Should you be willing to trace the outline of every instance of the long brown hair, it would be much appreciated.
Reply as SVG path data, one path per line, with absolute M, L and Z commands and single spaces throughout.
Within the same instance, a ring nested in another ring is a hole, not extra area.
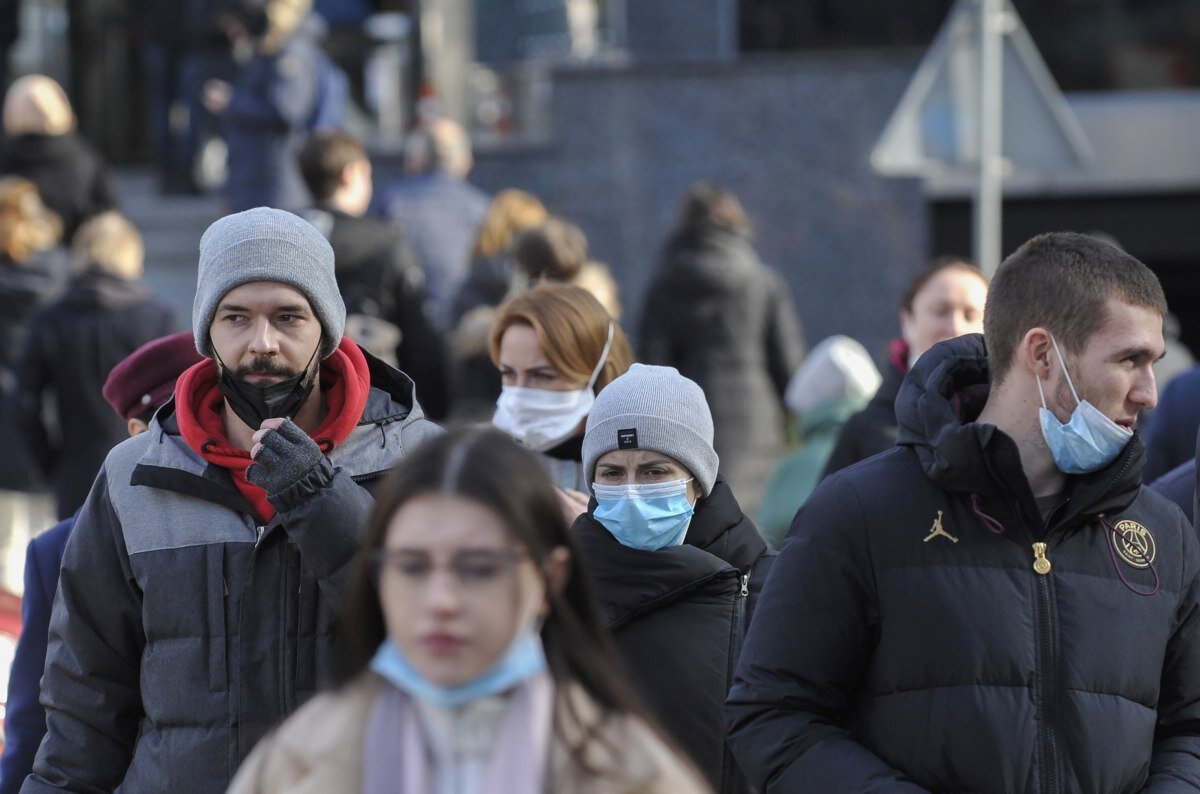
M 513 325 L 521 324 L 531 327 L 548 362 L 565 377 L 580 381 L 587 381 L 600 359 L 607 341 L 610 324 L 613 331 L 612 343 L 604 366 L 596 380 L 594 391 L 598 394 L 603 387 L 626 371 L 634 361 L 625 333 L 593 295 L 581 287 L 558 283 L 543 283 L 512 297 L 501 306 L 491 332 L 489 349 L 493 363 L 498 365 L 500 344 L 505 331 Z
M 549 671 L 558 688 L 559 712 L 575 722 L 566 733 L 584 737 L 571 752 L 585 770 L 586 744 L 597 735 L 601 722 L 614 714 L 642 714 L 629 693 L 595 605 L 592 587 L 583 567 L 581 552 L 562 515 L 556 491 L 534 453 L 523 448 L 501 432 L 488 428 L 466 428 L 432 439 L 406 455 L 379 486 L 361 554 L 352 577 L 345 602 L 341 651 L 337 654 L 333 683 L 344 686 L 365 670 L 387 633 L 379 594 L 369 561 L 374 551 L 383 547 L 391 519 L 404 504 L 421 495 L 436 494 L 471 500 L 494 512 L 528 553 L 539 571 L 544 571 L 553 550 L 564 547 L 569 553 L 565 586 L 559 591 L 546 587 L 550 608 L 541 631 Z M 586 719 L 573 706 L 569 692 L 580 686 L 600 708 L 600 720 Z

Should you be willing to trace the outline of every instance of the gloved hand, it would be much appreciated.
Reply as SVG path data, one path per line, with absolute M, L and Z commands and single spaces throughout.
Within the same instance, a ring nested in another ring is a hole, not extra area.
M 263 488 L 269 497 L 279 494 L 299 481 L 320 464 L 324 456 L 316 442 L 290 419 L 265 421 L 263 427 L 253 435 L 256 442 L 251 451 L 254 462 L 247 471 L 247 480 L 253 484 Z

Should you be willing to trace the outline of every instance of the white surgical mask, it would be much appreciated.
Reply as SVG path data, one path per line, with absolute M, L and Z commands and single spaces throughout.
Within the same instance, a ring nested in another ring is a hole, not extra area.
M 576 390 L 560 391 L 503 385 L 492 424 L 535 452 L 550 450 L 570 437 L 589 414 L 595 399 L 593 388 L 607 360 L 614 334 L 614 326 L 610 322 L 606 344 L 585 388 Z
M 1068 423 L 1064 424 L 1047 408 L 1040 377 L 1037 382 L 1042 405 L 1038 412 L 1043 436 L 1059 469 L 1066 474 L 1081 474 L 1097 471 L 1115 460 L 1132 436 L 1132 431 L 1116 423 L 1088 402 L 1080 399 L 1074 387 L 1056 342 L 1051 334 L 1051 340 L 1065 377 L 1077 404 Z

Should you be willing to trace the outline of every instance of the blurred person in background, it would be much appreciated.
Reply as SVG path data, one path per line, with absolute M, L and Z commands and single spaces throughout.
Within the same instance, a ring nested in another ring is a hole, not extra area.
M 387 217 L 400 224 L 417 254 L 425 273 L 429 315 L 440 330 L 449 330 L 452 323 L 452 304 L 469 271 L 472 250 L 489 207 L 489 197 L 467 180 L 473 161 L 470 139 L 460 125 L 448 119 L 439 118 L 422 123 L 409 133 L 404 146 L 405 178 L 389 187 L 381 197 L 380 206 Z
M 586 506 L 588 483 L 581 460 L 585 422 L 597 395 L 632 364 L 632 355 L 623 330 L 591 295 L 581 288 L 564 284 L 540 284 L 507 300 L 501 308 L 491 334 L 490 351 L 501 378 L 502 388 L 491 423 L 536 453 L 557 487 L 581 506 L 576 514 Z
M 864 407 L 879 388 L 882 378 L 870 356 L 860 342 L 845 336 L 833 336 L 824 340 L 810 351 L 790 381 L 785 396 L 785 403 L 795 419 L 794 435 L 799 448 L 780 462 L 769 481 L 757 518 L 759 528 L 771 547 L 779 549 L 797 511 L 819 482 L 821 473 L 845 422 Z
M 66 94 L 58 83 L 45 75 L 33 74 L 16 79 L 5 95 L 2 114 L 5 139 L 0 150 L 0 175 L 22 176 L 34 183 L 44 204 L 59 216 L 62 223 L 62 240 L 69 244 L 82 222 L 93 215 L 117 207 L 118 201 L 103 158 L 76 130 L 76 118 Z
M 64 550 L 75 521 L 73 515 L 34 538 L 28 545 L 25 559 L 21 619 L 22 626 L 9 680 L 4 727 L 4 747 L 0 762 L 0 794 L 16 794 L 32 769 L 35 754 L 46 731 L 45 711 L 39 703 L 40 683 L 45 666 L 50 618 Z M 146 343 L 120 362 L 107 376 L 102 389 L 103 396 L 117 416 L 125 422 L 129 437 L 145 432 L 156 410 L 171 398 L 176 380 L 185 369 L 200 361 L 192 333 L 186 331 Z
M 64 295 L 33 314 L 16 366 L 15 417 L 24 440 L 53 491 L 58 519 L 69 517 L 82 505 L 108 451 L 128 435 L 125 423 L 114 417 L 102 394 L 102 384 L 113 367 L 141 345 L 177 329 L 171 310 L 154 297 L 141 281 L 144 270 L 144 250 L 141 236 L 129 220 L 113 210 L 86 220 L 74 238 L 71 251 L 73 276 Z M 55 408 L 50 416 L 45 409 L 47 403 Z
M 742 641 L 774 557 L 719 471 L 719 459 L 713 447 L 713 421 L 702 389 L 673 368 L 635 364 L 598 395 L 588 419 L 583 445 L 584 469 L 594 500 L 573 525 L 585 566 L 593 578 L 605 625 L 611 632 L 635 688 L 652 715 L 698 767 L 714 789 L 723 794 L 751 791 L 726 747 L 723 706 Z
M 57 215 L 45 207 L 34 184 L 26 178 L 0 176 L 0 306 L 4 307 L 0 315 L 0 409 L 0 443 L 6 451 L 0 458 L 0 491 L 28 491 L 40 485 L 37 468 L 19 436 L 13 403 L 17 381 L 16 364 L 30 316 L 41 306 L 58 297 L 66 286 L 69 276 L 69 258 L 60 247 L 62 225 Z
M 748 512 L 755 514 L 771 471 L 784 448 L 786 421 L 783 397 L 788 381 L 803 357 L 804 347 L 800 323 L 787 285 L 775 271 L 762 264 L 752 244 L 750 222 L 736 196 L 725 187 L 700 181 L 689 188 L 679 208 L 678 218 L 647 291 L 640 320 L 639 353 L 644 363 L 670 365 L 702 387 L 711 407 L 715 429 L 715 445 L 723 464 L 722 472 Z
M 521 234 L 516 241 L 513 254 L 516 266 L 511 289 L 516 291 L 544 281 L 574 284 L 584 288 L 594 296 L 614 319 L 619 319 L 621 314 L 616 284 L 606 266 L 589 258 L 587 238 L 579 226 L 562 218 L 550 216 L 540 225 Z
M 1194 367 L 1176 376 L 1169 384 L 1159 384 L 1162 390 L 1158 405 L 1151 411 L 1145 413 L 1141 427 L 1146 448 L 1146 460 L 1144 476 L 1148 482 L 1164 477 L 1166 473 L 1194 458 L 1196 433 L 1200 430 L 1200 367 Z
M 221 20 L 240 67 L 232 82 L 211 78 L 202 87 L 202 102 L 209 111 L 221 117 L 221 127 L 228 149 L 227 172 L 224 192 L 230 213 L 262 206 L 298 211 L 310 203 L 295 156 L 305 136 L 315 128 L 322 101 L 322 70 L 328 59 L 319 47 L 312 24 L 306 24 L 311 8 L 311 0 L 231 0 Z
M 596 613 L 581 554 L 558 509 L 555 490 L 533 456 L 495 431 L 472 429 L 432 441 L 414 452 L 381 486 L 346 605 L 338 688 L 313 700 L 260 744 L 234 779 L 229 794 L 275 794 L 476 792 L 502 794 L 563 792 L 697 794 L 708 790 L 683 758 L 638 714 Z
M 445 417 L 448 402 L 444 342 L 427 318 L 424 309 L 424 275 L 399 226 L 365 214 L 373 193 L 371 162 L 360 142 L 344 132 L 316 132 L 305 141 L 298 155 L 300 169 L 313 200 L 313 206 L 300 213 L 328 238 L 335 255 L 335 275 L 347 309 L 346 334 L 379 358 L 407 373 L 416 383 L 418 396 L 430 419 Z
M 988 289 L 988 278 L 972 263 L 958 257 L 943 257 L 937 259 L 911 280 L 902 297 L 899 315 L 901 336 L 892 342 L 888 366 L 885 370 L 882 384 L 867 406 L 844 424 L 822 474 L 822 479 L 839 470 L 891 448 L 895 445 L 898 431 L 894 403 L 904 378 L 912 365 L 924 352 L 938 342 L 966 334 L 982 332 L 984 310 Z
M 516 266 L 513 249 L 516 241 L 523 233 L 538 227 L 548 218 L 546 209 L 536 197 L 524 191 L 510 188 L 500 191 L 492 200 L 480 228 L 471 257 L 471 266 L 467 277 L 455 297 L 452 309 L 452 321 L 456 327 L 466 315 L 477 308 L 498 306 L 509 293 L 516 270 Z
M 453 422 L 467 422 L 483 419 L 490 415 L 500 391 L 499 376 L 490 358 L 488 341 L 498 306 L 509 293 L 516 269 L 513 247 L 520 234 L 541 224 L 547 217 L 545 208 L 535 196 L 520 190 L 505 189 L 492 200 L 475 244 L 470 272 L 455 298 L 452 313 L 453 328 L 450 335 L 452 399 L 451 418 Z

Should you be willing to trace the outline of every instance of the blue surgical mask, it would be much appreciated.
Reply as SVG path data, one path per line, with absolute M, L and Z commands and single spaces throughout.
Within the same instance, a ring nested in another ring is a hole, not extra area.
M 651 550 L 682 544 L 694 511 L 687 498 L 687 485 L 691 478 L 672 482 L 612 486 L 593 483 L 593 490 L 598 504 L 593 515 L 621 544 L 634 549 Z
M 1077 404 L 1068 423 L 1064 425 L 1047 407 L 1040 379 L 1037 383 L 1042 405 L 1038 412 L 1043 436 L 1059 469 L 1066 474 L 1081 474 L 1097 471 L 1115 460 L 1132 436 L 1132 431 L 1113 421 L 1085 400 L 1080 400 L 1067 371 L 1056 341 L 1050 337 L 1065 377 Z
M 457 708 L 481 698 L 500 694 L 513 688 L 545 670 L 547 664 L 540 633 L 532 627 L 518 632 L 504 655 L 475 679 L 453 687 L 445 687 L 431 682 L 417 671 L 390 637 L 384 640 L 370 663 L 371 669 L 414 698 L 445 708 Z

